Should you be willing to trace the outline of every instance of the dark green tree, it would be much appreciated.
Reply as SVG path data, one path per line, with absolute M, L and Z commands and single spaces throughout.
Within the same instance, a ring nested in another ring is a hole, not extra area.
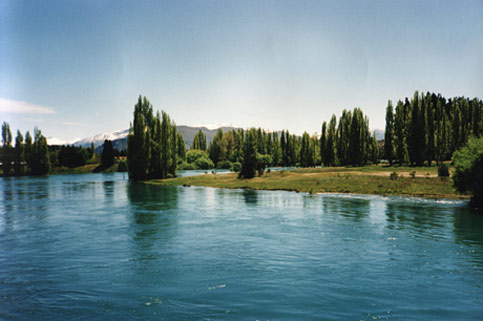
M 206 140 L 206 135 L 200 130 L 195 134 L 191 147 L 191 149 L 206 150 L 207 145 Z
M 2 140 L 3 144 L 2 149 L 2 164 L 3 174 L 4 176 L 8 176 L 12 174 L 12 159 L 13 161 L 12 152 L 12 136 L 9 124 L 7 122 L 3 122 L 2 127 Z
M 253 178 L 255 175 L 257 167 L 257 161 L 256 138 L 257 133 L 255 129 L 251 129 L 247 131 L 245 136 L 243 148 L 243 153 L 242 168 L 239 174 L 239 178 Z
M 31 175 L 46 175 L 50 170 L 50 161 L 48 144 L 46 139 L 38 128 L 34 128 L 34 142 L 32 148 L 32 160 Z
M 114 166 L 114 157 L 115 159 L 113 144 L 112 146 L 112 141 L 107 139 L 104 141 L 103 148 L 101 158 L 101 164 L 103 168 L 107 168 L 112 166 L 113 164 Z
M 453 178 L 454 185 L 460 193 L 469 192 L 473 195 L 469 205 L 482 211 L 483 211 L 483 137 L 479 138 L 470 138 L 467 144 L 453 154 L 453 161 L 456 169 Z
M 390 99 L 386 108 L 386 122 L 384 138 L 384 149 L 385 157 L 388 161 L 391 166 L 393 164 L 394 154 L 394 143 L 395 133 L 393 105 Z
M 326 157 L 326 163 L 325 161 L 326 166 L 333 166 L 337 164 L 337 160 L 336 157 L 337 153 L 336 148 L 336 126 L 337 120 L 335 115 L 333 115 L 329 123 L 328 131 L 327 136 Z
M 18 129 L 17 134 L 15 141 L 15 148 L 14 171 L 15 175 L 19 176 L 24 174 L 25 153 L 24 149 L 23 136 L 19 130 Z
M 322 124 L 321 130 L 320 147 L 320 155 L 321 161 L 323 165 L 328 166 L 327 161 L 326 163 L 327 147 L 327 124 L 325 120 Z

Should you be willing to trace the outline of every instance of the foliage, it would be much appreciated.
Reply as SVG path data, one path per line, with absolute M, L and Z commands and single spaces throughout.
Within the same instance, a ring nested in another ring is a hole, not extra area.
M 258 172 L 259 176 L 263 175 L 263 173 L 266 167 L 270 165 L 272 163 L 272 159 L 270 155 L 266 154 L 264 154 L 256 153 L 256 169 Z
M 182 162 L 178 164 L 177 169 L 180 170 L 192 170 L 196 169 L 194 164 L 192 163 L 187 163 L 186 161 L 182 161 Z
M 188 163 L 193 163 L 198 159 L 203 157 L 205 158 L 209 158 L 209 156 L 207 152 L 202 150 L 192 149 L 190 149 L 186 154 L 186 159 Z
M 242 166 L 240 162 L 233 162 L 232 164 L 231 171 L 235 172 L 239 172 L 241 170 Z
M 391 173 L 389 178 L 392 180 L 397 180 L 399 176 L 396 172 L 393 172 Z
M 458 150 L 453 155 L 453 160 L 455 167 L 455 171 L 453 178 L 454 185 L 460 193 L 469 192 L 472 194 L 470 205 L 481 210 L 483 209 L 483 137 L 479 138 L 470 138 L 465 146 Z
M 80 147 L 71 146 L 67 145 L 68 146 L 62 146 L 58 152 L 57 160 L 59 166 L 63 166 L 71 168 L 82 166 L 86 164 L 88 159 L 89 153 L 88 151 Z
M 176 126 L 165 112 L 153 114 L 153 107 L 146 97 L 142 98 L 140 94 L 137 104 L 134 107 L 134 120 L 131 125 L 130 132 L 128 136 L 128 146 L 127 153 L 129 178 L 135 180 L 143 180 L 151 178 L 165 178 L 176 175 L 176 171 L 178 152 L 178 136 Z
M 127 162 L 126 160 L 120 160 L 118 164 L 118 166 L 117 171 L 120 172 L 126 172 L 128 171 Z
M 114 149 L 112 143 L 112 141 L 107 139 L 104 141 L 103 148 L 101 158 L 101 163 L 104 168 L 108 168 L 114 164 Z
M 257 159 L 256 139 L 256 133 L 254 129 L 250 129 L 246 134 L 246 135 L 243 147 L 243 154 L 242 167 L 239 173 L 239 178 L 254 178 L 257 167 Z
M 33 145 L 31 159 L 32 157 L 31 164 L 32 164 L 31 169 L 31 175 L 44 175 L 48 173 L 51 167 L 49 153 L 48 145 L 46 139 L 38 128 L 34 128 L 34 141 Z
M 191 146 L 191 150 L 200 150 L 205 151 L 207 146 L 206 140 L 206 136 L 200 129 L 195 135 Z
M 392 165 L 394 156 L 394 123 L 393 106 L 391 100 L 389 100 L 388 105 L 386 109 L 386 118 L 385 120 L 386 122 L 384 140 L 384 157 L 388 160 L 390 165 Z
M 232 163 L 231 162 L 227 160 L 225 160 L 218 162 L 217 166 L 216 167 L 216 168 L 221 169 L 231 169 L 232 165 Z
M 438 167 L 438 177 L 448 177 L 450 176 L 449 169 L 445 164 L 440 164 Z
M 212 160 L 206 157 L 201 157 L 197 159 L 196 160 L 194 163 L 196 169 L 211 169 L 215 166 Z

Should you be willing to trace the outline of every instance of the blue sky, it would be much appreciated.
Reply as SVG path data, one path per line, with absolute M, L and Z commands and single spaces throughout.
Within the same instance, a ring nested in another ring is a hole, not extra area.
M 138 95 L 146 95 L 156 109 L 165 110 L 178 125 L 196 125 L 206 123 L 232 124 L 243 127 L 253 126 L 280 130 L 285 128 L 300 135 L 305 129 L 310 133 L 320 131 L 321 123 L 346 108 L 360 107 L 369 116 L 371 128 L 384 128 L 384 111 L 388 99 L 395 100 L 410 96 L 417 90 L 437 92 L 447 97 L 460 95 L 483 98 L 483 1 L 193 1 L 46 1 L 0 0 L 0 121 L 8 121 L 13 129 L 27 130 L 37 126 L 46 134 L 67 141 L 104 132 L 128 128 Z

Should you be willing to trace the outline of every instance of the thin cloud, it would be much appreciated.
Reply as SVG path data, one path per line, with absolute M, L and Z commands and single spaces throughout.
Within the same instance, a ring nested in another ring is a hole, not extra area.
M 83 127 L 88 126 L 84 123 L 74 122 L 64 121 L 66 122 L 61 122 L 62 125 L 70 126 Z
M 8 113 L 23 114 L 55 114 L 54 110 L 48 107 L 31 104 L 27 102 L 8 99 L 0 97 L 0 112 Z

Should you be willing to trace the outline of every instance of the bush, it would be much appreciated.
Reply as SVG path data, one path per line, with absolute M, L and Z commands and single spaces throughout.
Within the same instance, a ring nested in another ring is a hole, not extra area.
M 224 161 L 222 161 L 218 162 L 216 168 L 221 169 L 231 169 L 232 165 L 232 163 L 230 161 L 226 160 Z
M 398 178 L 398 174 L 396 172 L 392 172 L 390 175 L 390 179 L 393 180 L 397 180 Z
M 239 172 L 241 170 L 242 166 L 240 162 L 233 162 L 232 165 L 231 170 L 234 172 Z
M 117 171 L 120 172 L 127 172 L 127 162 L 125 160 L 121 160 L 120 162 L 119 160 L 118 167 Z
M 205 151 L 199 150 L 193 149 L 195 150 L 191 150 L 187 151 L 186 156 L 187 162 L 190 163 L 194 163 L 200 158 L 205 158 L 209 159 L 209 156 L 207 152 Z
M 449 177 L 450 176 L 448 167 L 444 164 L 440 164 L 438 168 L 438 177 L 445 178 Z
M 461 193 L 469 192 L 473 195 L 469 205 L 483 211 L 483 137 L 479 138 L 470 138 L 465 146 L 453 153 L 453 160 L 455 167 L 455 172 L 453 176 L 454 187 Z
M 257 153 L 256 155 L 257 163 L 256 168 L 258 172 L 259 176 L 262 176 L 266 167 L 270 165 L 272 161 L 272 157 L 269 155 L 265 154 L 261 154 Z
M 202 157 L 195 160 L 194 164 L 197 169 L 211 169 L 214 167 L 214 163 L 209 158 L 205 157 Z
M 191 164 L 184 161 L 181 161 L 177 166 L 177 170 L 192 170 L 196 169 L 194 164 Z
M 411 178 L 415 178 L 416 174 L 416 171 L 412 171 L 410 174 Z

